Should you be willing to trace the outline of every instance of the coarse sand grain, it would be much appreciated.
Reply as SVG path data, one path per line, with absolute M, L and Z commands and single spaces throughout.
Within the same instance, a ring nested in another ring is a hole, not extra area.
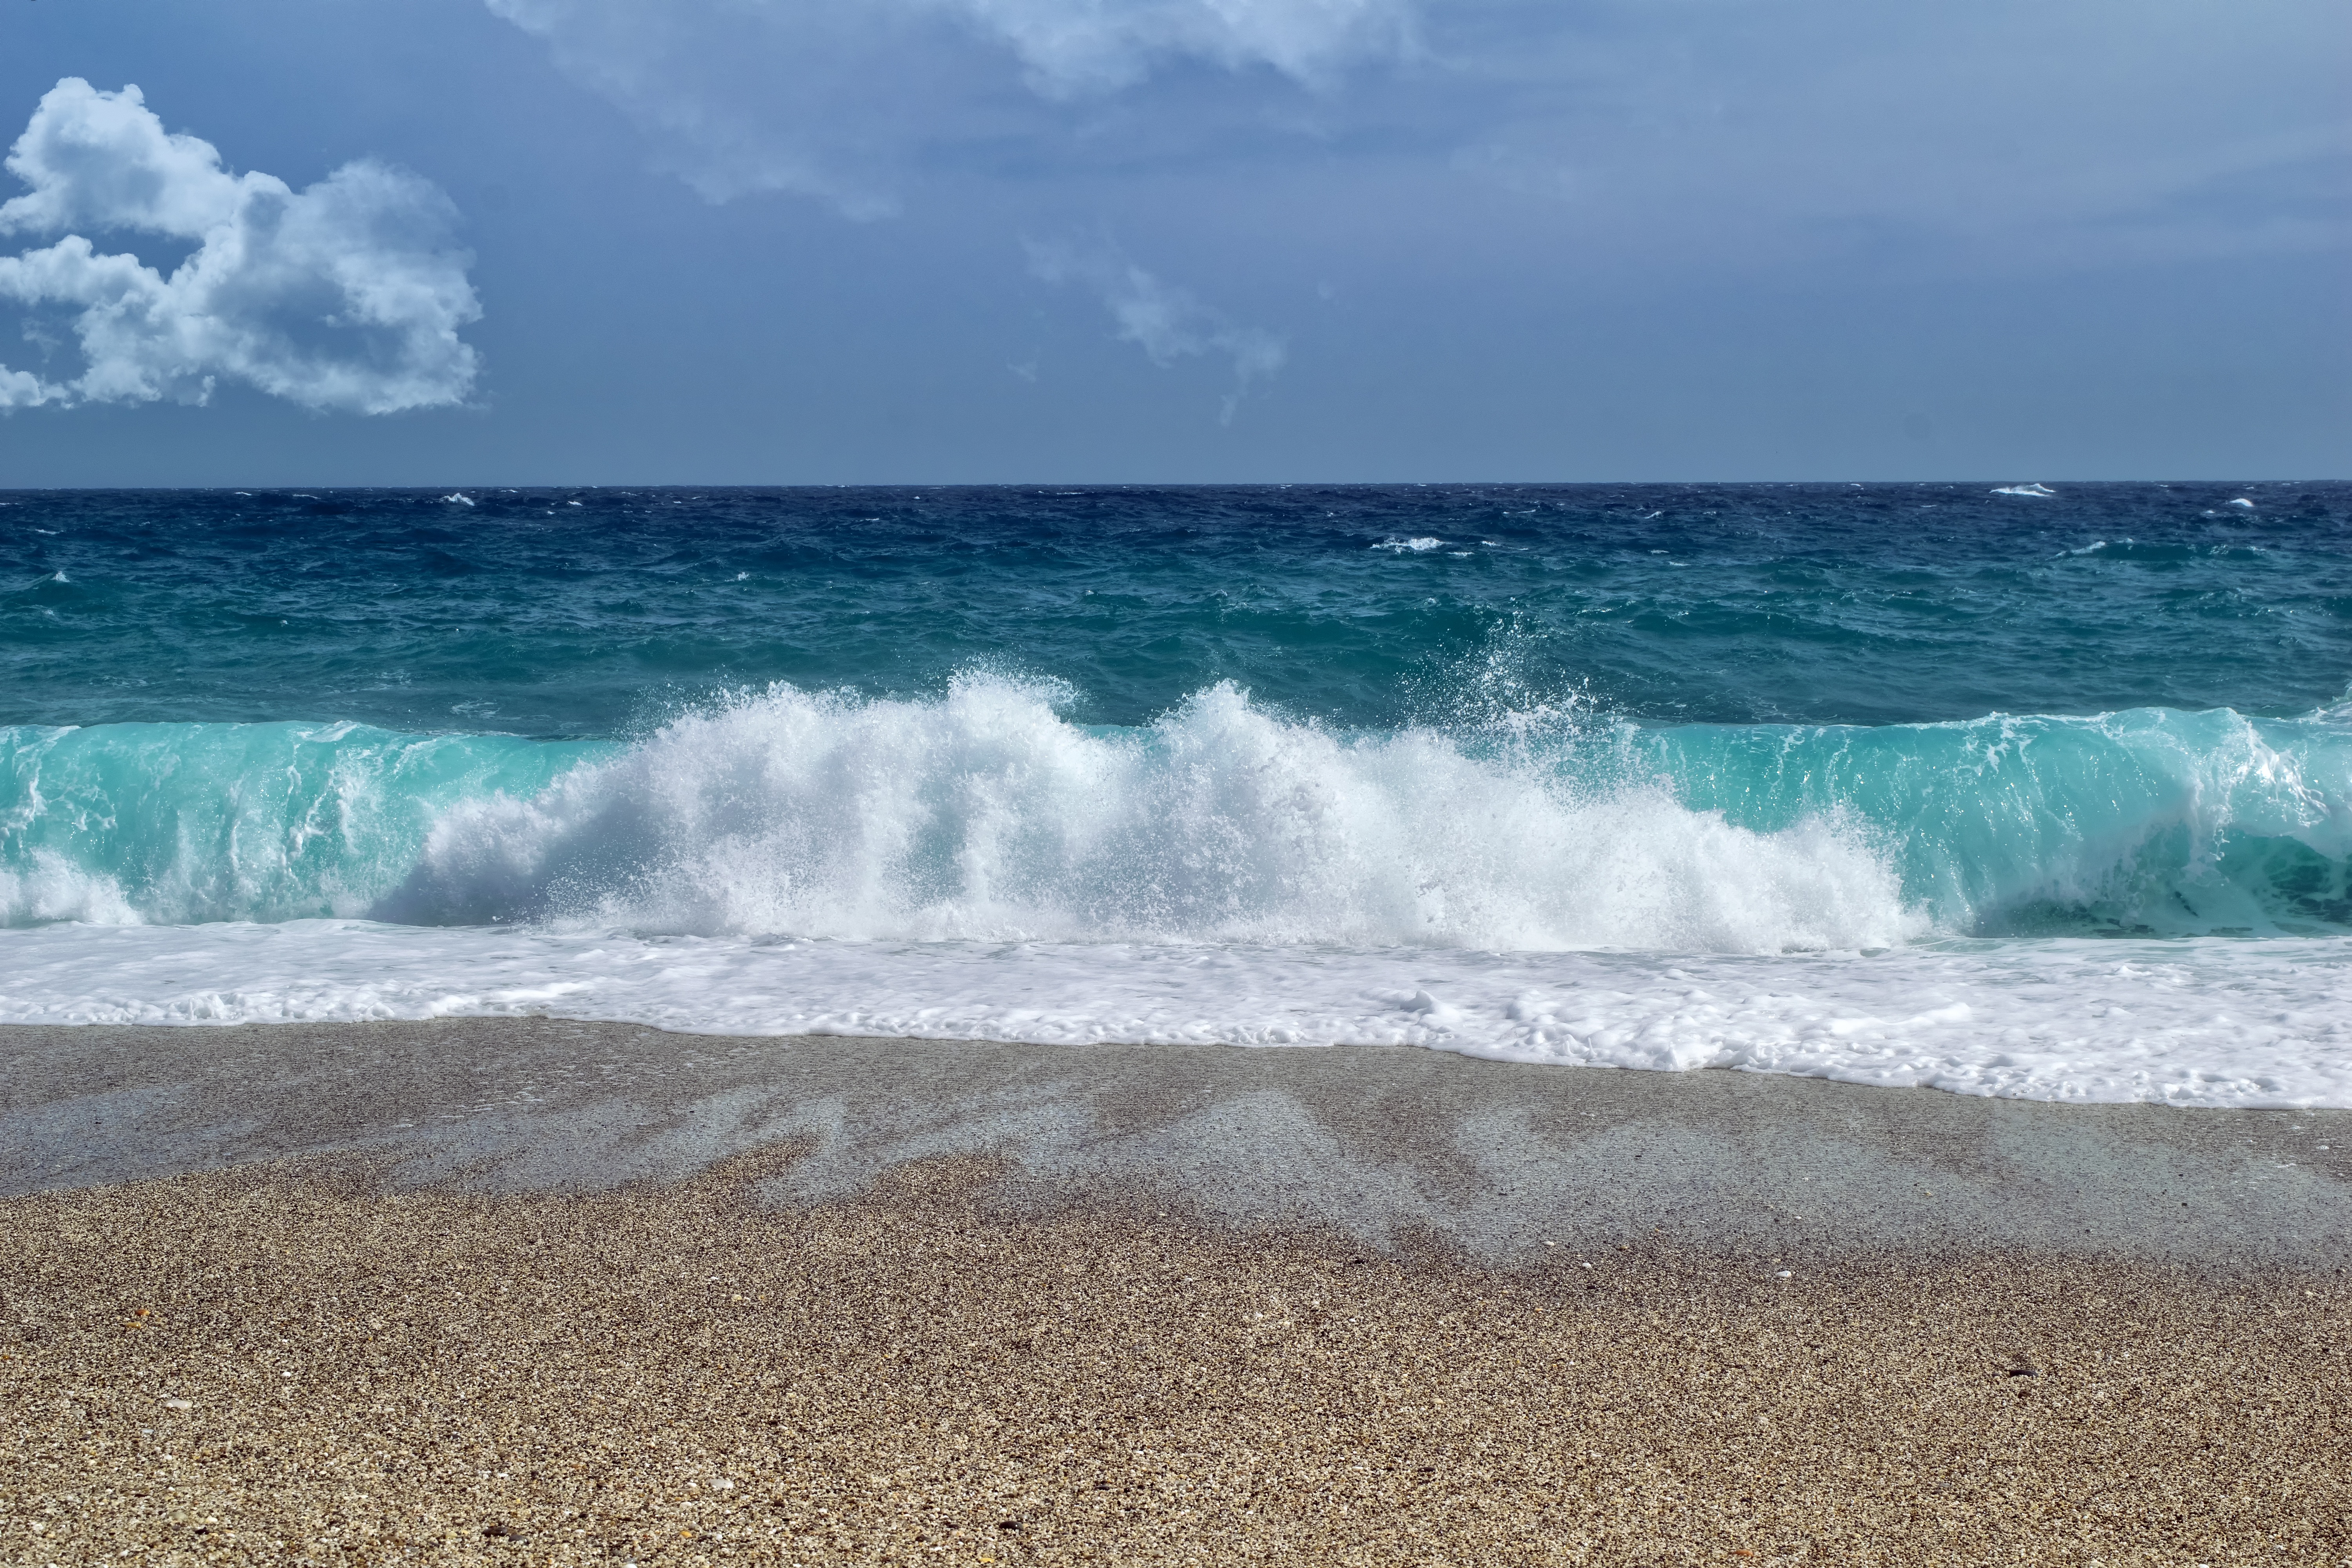
M 390 1192 L 367 1169 L 291 1163 L 14 1199 L 0 1205 L 0 1561 L 16 1563 L 2337 1563 L 2352 1560 L 2352 1290 L 2325 1268 L 2231 1275 L 2018 1255 L 1803 1263 L 1617 1247 L 1497 1271 L 1429 1245 L 1380 1257 L 1328 1233 L 1240 1234 L 1113 1200 L 1049 1214 L 991 1206 L 978 1161 L 906 1165 L 857 1200 L 800 1211 L 761 1204 L 755 1184 L 794 1156 L 782 1149 L 735 1159 L 690 1182 L 583 1196 Z

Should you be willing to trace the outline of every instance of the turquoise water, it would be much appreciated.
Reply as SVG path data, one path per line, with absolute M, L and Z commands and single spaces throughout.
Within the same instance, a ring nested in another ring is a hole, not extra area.
M 441 926 L 597 919 L 653 931 L 1401 943 L 1520 951 L 1607 945 L 1774 951 L 1952 937 L 2319 935 L 2352 931 L 2352 486 L 2090 486 L 2019 496 L 1984 486 L 1115 490 L 39 493 L 0 496 L 0 920 L 278 922 L 329 915 Z

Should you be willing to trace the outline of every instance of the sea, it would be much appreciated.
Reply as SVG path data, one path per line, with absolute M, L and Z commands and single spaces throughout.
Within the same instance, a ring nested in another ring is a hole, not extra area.
M 1925 485 L 0 491 L 0 1023 L 173 1026 L 543 1015 L 700 1032 L 1305 1047 L 1383 1043 L 1534 1063 L 1765 1071 L 2039 1100 L 2352 1107 L 2352 484 L 2048 484 L 1995 479 Z

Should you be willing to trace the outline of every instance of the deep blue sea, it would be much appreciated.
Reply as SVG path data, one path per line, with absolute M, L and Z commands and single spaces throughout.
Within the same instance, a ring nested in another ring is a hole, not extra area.
M 543 1012 L 715 1030 L 1297 1044 L 1393 1041 L 1535 1060 L 1756 1068 L 2050 1098 L 2352 1104 L 2352 485 L 1920 485 L 0 493 L 0 1019 L 182 1022 Z

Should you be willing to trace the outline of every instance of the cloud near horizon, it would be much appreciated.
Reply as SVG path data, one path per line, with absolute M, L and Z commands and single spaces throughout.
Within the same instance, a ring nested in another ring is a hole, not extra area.
M 135 85 L 109 93 L 69 76 L 45 95 L 5 162 L 30 191 L 0 205 L 0 232 L 64 235 L 49 246 L 0 258 L 0 299 L 27 308 L 26 339 L 53 354 L 65 346 L 57 328 L 71 332 L 83 361 L 78 375 L 0 366 L 0 408 L 208 399 L 220 381 L 240 382 L 311 410 L 381 414 L 462 403 L 478 374 L 478 354 L 457 332 L 481 312 L 466 270 L 471 258 L 451 241 L 456 209 L 429 181 L 371 160 L 349 163 L 299 193 L 269 174 L 227 174 L 214 145 L 192 135 L 168 133 Z M 83 231 L 146 233 L 188 253 L 167 273 L 132 254 L 102 252 Z
M 1265 329 L 1239 324 L 1181 288 L 1168 284 L 1107 243 L 1091 245 L 1027 242 L 1032 274 L 1051 284 L 1077 283 L 1091 289 L 1113 318 L 1119 341 L 1136 343 L 1154 364 L 1166 368 L 1180 358 L 1215 354 L 1228 358 L 1234 370 L 1234 385 L 1222 402 L 1221 423 L 1230 423 L 1251 386 L 1274 375 L 1287 360 L 1285 339 Z

